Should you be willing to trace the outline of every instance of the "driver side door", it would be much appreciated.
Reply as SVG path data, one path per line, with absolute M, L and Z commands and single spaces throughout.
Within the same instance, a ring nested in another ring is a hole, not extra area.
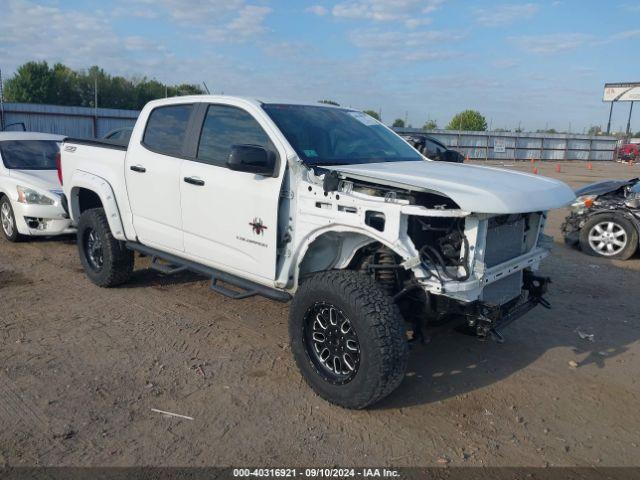
M 185 253 L 194 260 L 229 272 L 253 277 L 258 281 L 274 281 L 276 266 L 279 198 L 282 179 L 243 172 L 230 170 L 226 165 L 233 145 L 256 145 L 272 151 L 277 151 L 269 136 L 250 112 L 236 106 L 217 104 L 201 105 L 203 113 L 198 143 L 194 158 L 184 160 L 181 167 L 180 182 Z

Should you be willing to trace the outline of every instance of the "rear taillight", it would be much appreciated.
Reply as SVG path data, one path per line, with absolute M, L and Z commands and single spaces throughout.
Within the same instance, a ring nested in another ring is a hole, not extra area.
M 61 163 L 61 155 L 59 151 L 56 155 L 55 159 L 57 171 L 57 173 L 60 185 L 62 186 L 63 184 L 62 170 Z

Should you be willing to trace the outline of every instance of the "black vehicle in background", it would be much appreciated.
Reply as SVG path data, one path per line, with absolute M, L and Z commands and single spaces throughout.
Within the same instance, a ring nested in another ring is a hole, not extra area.
M 105 135 L 103 139 L 112 141 L 116 143 L 124 145 L 128 145 L 133 129 L 133 127 L 123 127 L 116 129 L 112 130 Z
M 640 228 L 640 177 L 628 180 L 609 180 L 595 183 L 578 189 L 575 193 L 577 198 L 572 207 L 571 213 L 565 220 L 562 226 L 566 244 L 579 245 L 583 252 L 591 255 L 624 260 L 628 259 L 634 255 L 638 248 Z
M 464 163 L 464 157 L 460 152 L 450 149 L 441 142 L 433 137 L 425 134 L 413 133 L 400 133 L 399 135 L 409 142 L 413 147 L 425 156 L 436 161 L 442 161 L 456 163 Z

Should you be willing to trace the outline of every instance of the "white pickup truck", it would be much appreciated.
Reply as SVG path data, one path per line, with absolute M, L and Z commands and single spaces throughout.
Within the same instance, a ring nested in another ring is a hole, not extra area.
M 399 385 L 405 373 L 410 342 L 426 324 L 457 318 L 482 337 L 492 333 L 499 336 L 499 329 L 544 300 L 548 280 L 533 273 L 549 251 L 551 240 L 542 233 L 547 211 L 573 202 L 573 190 L 557 180 L 492 168 L 430 161 L 381 123 L 358 111 L 324 105 L 282 104 L 229 96 L 191 96 L 152 101 L 142 110 L 127 147 L 106 141 L 65 140 L 60 165 L 66 206 L 78 229 L 78 251 L 87 276 L 100 287 L 112 287 L 126 282 L 133 269 L 135 250 L 152 258 L 152 267 L 167 274 L 187 269 L 209 276 L 212 290 L 237 299 L 257 295 L 291 303 L 289 325 L 291 350 L 304 379 L 323 399 L 348 408 L 364 408 L 382 399 Z

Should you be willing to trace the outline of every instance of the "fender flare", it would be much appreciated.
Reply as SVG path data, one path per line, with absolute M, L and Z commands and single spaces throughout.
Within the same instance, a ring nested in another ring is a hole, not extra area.
M 126 241 L 122 219 L 118 207 L 113 189 L 107 180 L 94 174 L 78 170 L 74 172 L 73 177 L 71 180 L 72 187 L 70 193 L 69 205 L 71 217 L 76 224 L 80 216 L 79 193 L 80 189 L 86 189 L 96 194 L 101 200 L 109 226 L 114 237 L 119 240 Z
M 293 277 L 293 291 L 297 290 L 299 283 L 300 267 L 308 251 L 311 244 L 316 240 L 324 235 L 331 233 L 347 234 L 351 233 L 362 237 L 362 241 L 355 244 L 353 248 L 349 251 L 346 256 L 344 251 L 336 264 L 336 268 L 345 268 L 353 258 L 358 250 L 367 245 L 378 242 L 392 250 L 405 260 L 417 254 L 413 245 L 393 244 L 387 240 L 367 229 L 333 224 L 314 230 L 307 234 L 297 250 L 296 254 L 291 266 Z

